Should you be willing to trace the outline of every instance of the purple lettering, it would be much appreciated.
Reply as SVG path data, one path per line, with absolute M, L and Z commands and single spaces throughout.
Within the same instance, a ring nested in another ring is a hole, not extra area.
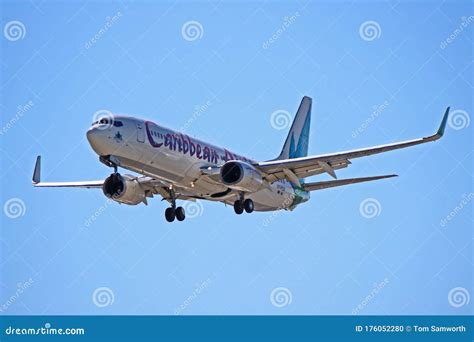
M 153 147 L 158 148 L 162 146 L 164 144 L 161 142 L 159 143 L 155 142 L 152 133 L 152 131 L 150 131 L 150 126 L 149 128 L 150 122 L 147 121 L 145 124 L 147 133 L 148 139 L 150 143 Z
M 189 144 L 184 135 L 181 135 L 181 137 L 183 144 L 183 153 L 186 154 L 189 150 Z
M 182 141 L 181 136 L 177 135 L 176 137 L 177 139 L 178 147 L 178 151 L 181 152 L 182 152 L 183 148 L 182 150 Z
M 196 156 L 198 159 L 202 159 L 201 150 L 201 146 L 198 142 L 196 145 L 197 145 L 196 148 Z
M 170 134 L 166 134 L 165 139 L 165 146 L 169 148 L 171 151 L 172 149 L 172 138 Z
M 177 140 L 178 140 L 176 135 L 172 135 L 172 143 L 173 141 L 172 150 L 174 150 L 175 151 L 177 147 Z
M 227 163 L 227 161 L 235 159 L 235 157 L 230 151 L 226 150 L 225 149 L 225 154 L 224 159 Z
M 193 143 L 190 137 L 188 137 L 189 143 L 190 152 L 190 156 L 194 156 L 195 152 L 196 152 L 196 148 L 194 142 Z
M 212 163 L 217 164 L 218 158 L 218 154 L 215 149 L 214 151 L 213 149 L 212 154 Z
M 203 159 L 208 159 L 206 160 L 210 161 L 210 152 L 209 147 L 205 146 L 207 147 L 204 147 L 203 152 Z

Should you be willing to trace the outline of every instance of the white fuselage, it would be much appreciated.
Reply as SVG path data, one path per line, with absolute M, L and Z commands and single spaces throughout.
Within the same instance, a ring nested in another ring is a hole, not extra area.
M 97 154 L 126 169 L 161 180 L 180 189 L 183 197 L 194 198 L 200 198 L 232 204 L 239 196 L 239 191 L 232 191 L 217 178 L 218 174 L 211 175 L 204 170 L 220 167 L 229 160 L 240 160 L 252 165 L 253 161 L 224 149 L 212 145 L 148 121 L 142 120 L 132 117 L 117 115 L 109 118 L 108 124 L 94 123 L 87 133 L 87 137 L 92 147 Z M 283 209 L 293 209 L 296 205 L 309 199 L 309 193 L 293 187 L 291 183 L 285 180 L 279 180 L 244 196 L 253 200 L 255 204 L 255 210 L 264 211 Z

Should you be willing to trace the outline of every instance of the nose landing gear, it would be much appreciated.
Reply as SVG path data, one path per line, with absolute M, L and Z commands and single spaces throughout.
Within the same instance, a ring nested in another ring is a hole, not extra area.
M 100 156 L 99 158 L 100 162 L 101 162 L 106 165 L 106 166 L 111 167 L 114 169 L 114 173 L 117 173 L 118 171 L 118 164 L 113 161 L 112 161 L 110 156 Z

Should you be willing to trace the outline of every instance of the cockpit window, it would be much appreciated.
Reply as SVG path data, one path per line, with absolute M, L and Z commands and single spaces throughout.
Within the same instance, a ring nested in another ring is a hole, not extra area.
M 107 118 L 103 118 L 99 120 L 99 123 L 102 124 L 108 124 L 109 123 Z
M 116 127 L 122 127 L 123 125 L 124 124 L 120 121 L 114 121 L 113 125 Z

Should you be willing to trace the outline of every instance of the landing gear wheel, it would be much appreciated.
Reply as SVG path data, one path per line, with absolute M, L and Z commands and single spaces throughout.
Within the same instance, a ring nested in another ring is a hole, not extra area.
M 243 206 L 246 212 L 248 213 L 252 213 L 254 210 L 254 204 L 253 200 L 249 199 L 246 199 L 243 204 Z
M 170 207 L 165 210 L 165 217 L 168 222 L 173 222 L 175 220 L 176 214 L 176 210 L 174 208 Z
M 177 209 L 176 207 L 175 213 L 176 219 L 179 221 L 183 221 L 185 218 L 185 211 L 183 207 L 178 207 Z
M 239 215 L 243 213 L 244 209 L 243 204 L 241 200 L 238 200 L 234 202 L 234 209 L 235 213 Z

